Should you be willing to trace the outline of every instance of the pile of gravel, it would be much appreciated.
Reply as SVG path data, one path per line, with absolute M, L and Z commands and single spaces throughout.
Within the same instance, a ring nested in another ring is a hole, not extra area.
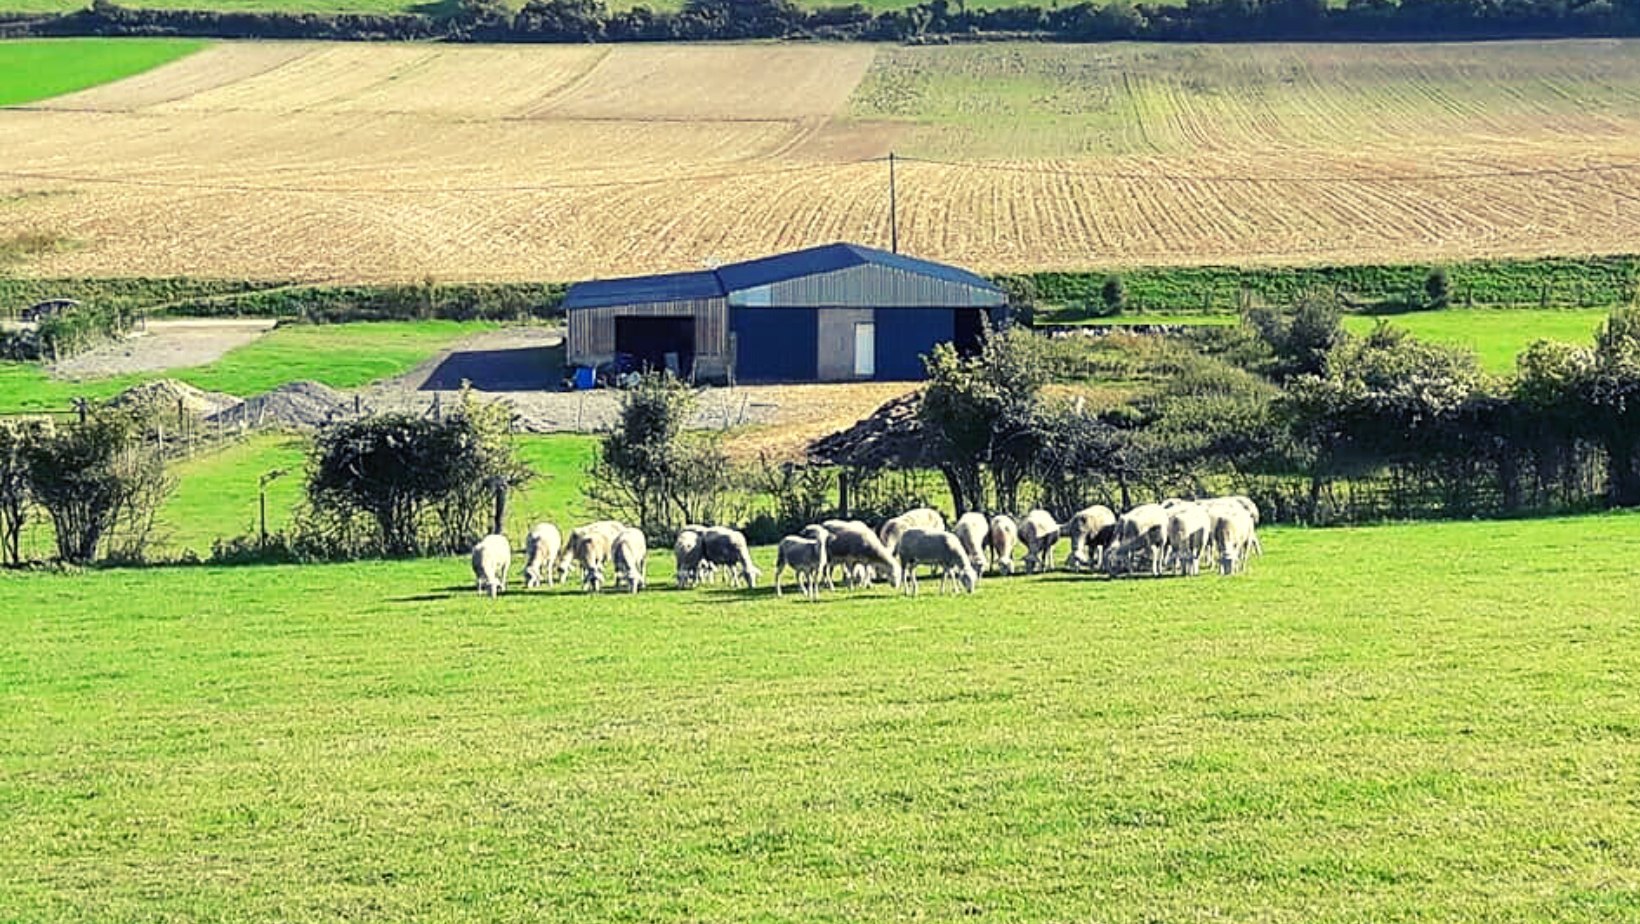
M 317 429 L 333 421 L 351 415 L 354 402 L 343 393 L 317 382 L 298 381 L 283 385 L 268 392 L 247 399 L 241 404 L 209 418 L 214 423 L 254 428 L 275 427 L 302 429 Z
M 162 379 L 134 386 L 122 392 L 111 400 L 112 405 L 123 408 L 145 408 L 163 418 L 175 417 L 179 408 L 183 414 L 195 419 L 213 419 L 242 405 L 241 399 L 228 394 L 205 391 L 187 383 L 172 379 Z

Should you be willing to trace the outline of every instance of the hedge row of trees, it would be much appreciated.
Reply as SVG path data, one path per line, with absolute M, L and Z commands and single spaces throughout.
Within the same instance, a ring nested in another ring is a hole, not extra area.
M 1045 371 L 1054 368 L 1053 343 L 1019 330 L 992 338 L 981 354 L 965 359 L 942 347 L 929 358 L 930 384 L 921 409 L 931 460 L 945 476 L 956 509 L 1020 510 L 1026 484 L 1036 492 L 1031 501 L 1064 513 L 1096 501 L 1129 507 L 1137 498 L 1233 489 L 1251 494 L 1279 519 L 1318 522 L 1389 516 L 1508 514 L 1595 505 L 1640 506 L 1640 310 L 1614 312 L 1591 346 L 1540 342 L 1523 354 L 1516 377 L 1484 376 L 1468 352 L 1420 341 L 1387 324 L 1364 336 L 1349 336 L 1340 328 L 1336 309 L 1317 298 L 1286 312 L 1250 317 L 1240 330 L 1194 332 L 1195 344 L 1157 342 L 1145 346 L 1159 386 L 1113 409 L 1087 410 L 1067 400 L 1044 398 Z M 1347 499 L 1358 491 L 1371 501 L 1357 507 Z
M 874 11 L 859 4 L 803 9 L 786 0 L 687 0 L 679 12 L 654 10 L 642 5 L 613 11 L 601 0 L 531 0 L 515 13 L 499 0 L 460 0 L 446 14 L 340 14 L 131 9 L 98 0 L 91 7 L 61 16 L 0 21 L 0 35 L 171 35 L 262 38 L 564 42 L 708 40 L 805 37 L 897 41 L 973 35 L 1016 35 L 1082 41 L 1125 39 L 1226 41 L 1247 40 L 1445 39 L 1640 35 L 1640 0 L 1351 0 L 1339 7 L 1322 0 L 1193 0 L 1181 5 L 1131 3 L 1126 0 L 1047 7 L 1027 4 L 971 9 L 963 1 L 934 0 L 899 10 Z

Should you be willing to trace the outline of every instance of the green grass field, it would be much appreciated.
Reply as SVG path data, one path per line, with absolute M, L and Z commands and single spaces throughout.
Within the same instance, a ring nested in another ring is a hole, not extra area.
M 0 361 L 0 413 L 66 409 L 74 397 L 108 398 L 139 382 L 172 377 L 206 389 L 247 397 L 292 381 L 313 380 L 338 388 L 354 387 L 404 373 L 463 337 L 496 326 L 487 322 L 417 321 L 283 326 L 207 365 L 138 376 L 123 376 L 77 381 L 52 378 L 39 364 Z
M 1455 309 L 1446 311 L 1409 313 L 1382 318 L 1386 323 L 1403 328 L 1419 339 L 1456 345 L 1474 350 L 1484 370 L 1499 374 L 1514 373 L 1516 357 L 1537 339 L 1549 339 L 1590 346 L 1596 331 L 1611 313 L 1598 310 L 1469 310 Z M 1368 333 L 1380 319 L 1350 315 L 1345 319 L 1346 329 L 1356 333 Z
M 0 106 L 23 104 L 67 93 L 130 76 L 190 54 L 205 46 L 203 41 L 171 39 L 123 39 L 68 39 L 0 41 Z M 33 0 L 2 0 L 0 9 L 55 9 L 84 8 L 84 3 L 32 7 Z
M 1617 921 L 1640 911 L 1640 573 L 1632 565 L 1640 517 L 1267 531 L 1267 553 L 1244 578 L 1109 581 L 1072 576 L 986 580 L 975 597 L 899 599 L 886 589 L 804 603 L 723 588 L 590 597 L 562 590 L 476 599 L 462 559 L 324 566 L 0 574 L 0 703 L 7 717 L 0 757 L 0 916 L 15 921 L 528 920 L 692 920 Z

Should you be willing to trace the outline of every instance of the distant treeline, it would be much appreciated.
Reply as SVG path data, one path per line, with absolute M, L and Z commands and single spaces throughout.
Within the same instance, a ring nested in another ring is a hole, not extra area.
M 55 16 L 0 14 L 0 37 L 85 35 L 360 40 L 428 40 L 503 42 L 609 42 L 808 38 L 913 42 L 1008 37 L 1079 41 L 1134 39 L 1173 41 L 1341 40 L 1431 40 L 1619 36 L 1640 35 L 1640 0 L 1350 0 L 1340 7 L 1323 0 L 1193 0 L 1174 6 L 1116 0 L 1099 4 L 1084 2 L 1050 8 L 1026 4 L 972 10 L 964 3 L 935 0 L 898 10 L 874 11 L 858 4 L 806 10 L 784 0 L 688 0 L 680 11 L 656 11 L 641 5 L 614 11 L 598 0 L 532 0 L 515 12 L 497 0 L 460 0 L 441 14 L 372 14 L 130 9 L 100 0 L 87 9 Z

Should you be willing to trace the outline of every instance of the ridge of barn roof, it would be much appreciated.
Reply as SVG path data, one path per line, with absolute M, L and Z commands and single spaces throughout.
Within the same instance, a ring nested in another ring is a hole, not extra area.
M 994 284 L 977 274 L 952 266 L 850 243 L 838 242 L 722 266 L 715 271 L 726 293 L 748 289 L 810 275 L 832 272 L 860 265 L 871 264 L 909 272 L 988 291 L 1001 292 Z
M 718 276 L 710 270 L 593 280 L 575 283 L 567 290 L 563 303 L 564 310 L 593 308 L 619 305 L 720 298 L 726 294 Z

